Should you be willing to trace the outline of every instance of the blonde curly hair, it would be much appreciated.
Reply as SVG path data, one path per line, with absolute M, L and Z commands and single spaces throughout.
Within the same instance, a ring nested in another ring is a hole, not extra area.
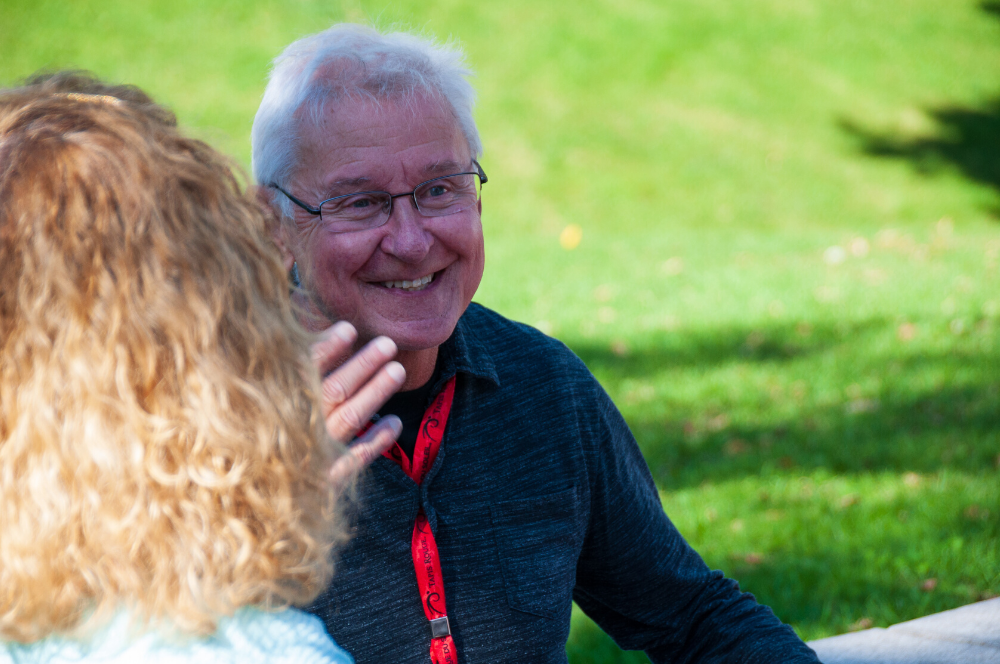
M 0 637 L 26 642 L 88 626 L 125 606 L 146 620 L 162 620 L 192 634 L 212 633 L 218 618 L 248 604 L 273 608 L 308 603 L 326 586 L 332 573 L 330 550 L 346 533 L 325 471 L 344 448 L 327 438 L 320 409 L 318 378 L 307 353 L 310 339 L 295 320 L 280 259 L 269 239 L 268 217 L 244 189 L 231 162 L 203 143 L 180 134 L 171 115 L 135 88 L 114 88 L 77 73 L 40 78 L 19 89 L 0 91 Z

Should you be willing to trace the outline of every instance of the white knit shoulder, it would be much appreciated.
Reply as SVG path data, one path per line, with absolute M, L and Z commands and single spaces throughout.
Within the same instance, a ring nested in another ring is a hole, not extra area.
M 160 631 L 136 632 L 128 613 L 122 612 L 85 642 L 59 637 L 52 637 L 30 644 L 0 642 L 0 664 L 133 664 L 137 662 L 152 664 L 250 664 L 255 663 L 294 664 L 353 664 L 353 659 L 333 642 L 318 618 L 294 609 L 271 613 L 252 608 L 243 608 L 232 617 L 220 620 L 216 633 L 206 638 L 171 637 Z

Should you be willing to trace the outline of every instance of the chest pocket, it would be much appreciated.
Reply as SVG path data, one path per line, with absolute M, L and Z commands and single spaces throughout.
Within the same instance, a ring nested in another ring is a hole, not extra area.
M 547 618 L 554 618 L 569 610 L 584 529 L 579 523 L 576 493 L 572 488 L 555 494 L 493 503 L 490 509 L 509 606 L 515 610 Z

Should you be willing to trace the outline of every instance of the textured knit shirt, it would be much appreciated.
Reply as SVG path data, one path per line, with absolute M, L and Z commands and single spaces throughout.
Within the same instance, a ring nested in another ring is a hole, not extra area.
M 98 629 L 85 640 L 54 636 L 29 644 L 0 641 L 0 664 L 350 664 L 352 659 L 333 643 L 316 618 L 295 609 L 272 613 L 253 608 L 243 608 L 231 617 L 221 619 L 214 634 L 207 637 L 192 637 L 166 633 L 146 627 L 133 621 L 127 611 L 121 611 L 108 623 Z
M 654 662 L 802 663 L 819 661 L 792 630 L 720 572 L 710 570 L 665 516 L 654 482 L 631 433 L 613 403 L 583 363 L 564 344 L 473 303 L 463 315 L 450 339 L 440 347 L 439 370 L 431 395 L 457 374 L 454 403 L 438 457 L 419 486 L 393 461 L 380 457 L 360 480 L 355 537 L 340 555 L 333 584 L 310 609 L 325 621 L 330 634 L 361 663 L 428 663 L 431 630 L 421 606 L 410 546 L 415 517 L 422 508 L 431 524 L 440 554 L 448 616 L 461 663 L 505 662 L 564 663 L 573 600 L 625 649 L 644 650 Z

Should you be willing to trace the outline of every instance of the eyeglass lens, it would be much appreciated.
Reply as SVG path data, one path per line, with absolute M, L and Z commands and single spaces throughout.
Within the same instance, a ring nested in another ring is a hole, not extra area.
M 320 208 L 324 225 L 335 232 L 380 226 L 387 221 L 393 204 L 393 196 L 386 192 L 361 192 L 352 195 L 340 197 L 324 202 Z M 427 217 L 444 216 L 461 212 L 475 205 L 479 198 L 481 184 L 476 174 L 459 174 L 434 179 L 420 185 L 412 194 L 420 214 Z

